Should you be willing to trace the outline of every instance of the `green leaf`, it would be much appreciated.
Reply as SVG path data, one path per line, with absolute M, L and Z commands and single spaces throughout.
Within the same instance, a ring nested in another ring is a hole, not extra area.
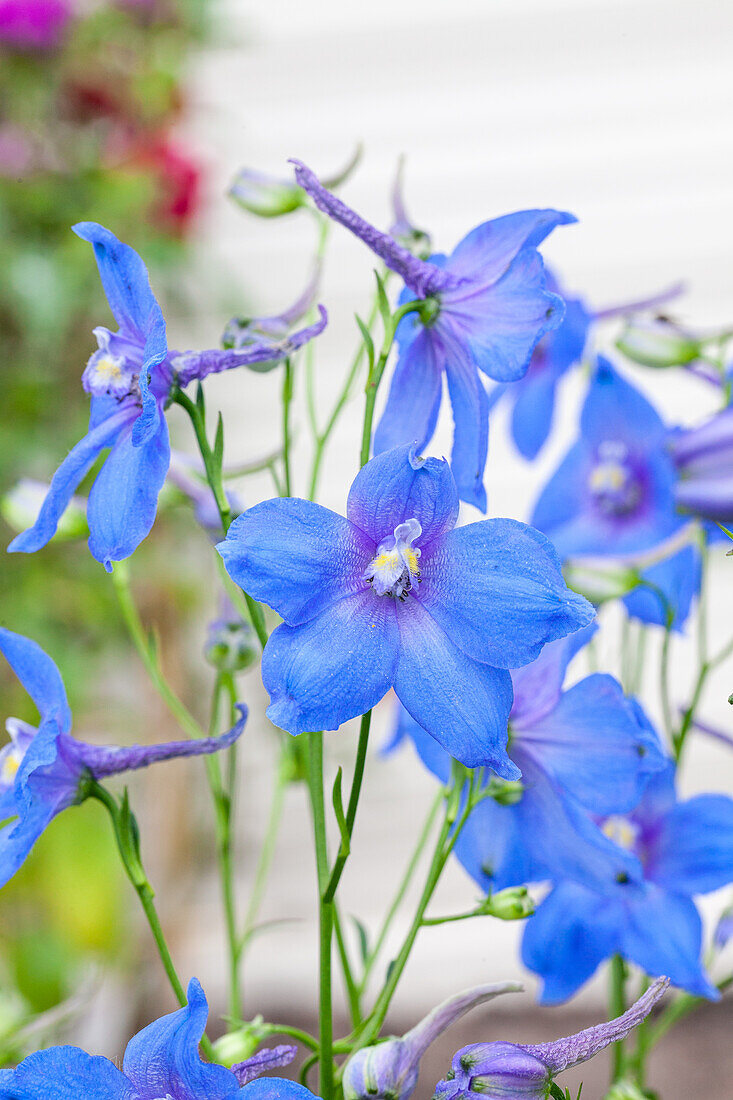
M 392 312 L 386 292 L 383 281 L 378 272 L 374 271 L 377 284 L 377 291 L 378 307 L 386 332 L 389 332 L 393 324 Z
M 373 340 L 367 326 L 357 314 L 355 318 L 360 330 L 363 339 L 367 354 L 369 363 L 369 373 L 373 370 L 375 358 L 375 349 Z
M 221 470 L 223 461 L 224 445 L 224 427 L 221 411 L 218 416 L 217 426 L 213 452 L 214 459 L 217 470 Z
M 348 856 L 350 852 L 350 839 L 348 827 L 343 807 L 342 794 L 342 783 L 343 769 L 339 766 L 333 787 L 332 796 L 332 800 L 333 806 L 340 832 L 341 838 L 341 842 L 339 853 L 342 856 Z
M 357 932 L 359 943 L 359 951 L 362 964 L 366 964 L 368 958 L 369 952 L 368 933 L 363 923 L 356 917 L 352 915 L 351 918 Z

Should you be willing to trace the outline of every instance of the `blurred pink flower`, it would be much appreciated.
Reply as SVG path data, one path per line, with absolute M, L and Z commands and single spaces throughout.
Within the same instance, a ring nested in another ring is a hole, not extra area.
M 49 50 L 58 46 L 65 30 L 73 15 L 72 0 L 0 0 L 0 43 L 13 48 L 22 50 L 31 49 Z

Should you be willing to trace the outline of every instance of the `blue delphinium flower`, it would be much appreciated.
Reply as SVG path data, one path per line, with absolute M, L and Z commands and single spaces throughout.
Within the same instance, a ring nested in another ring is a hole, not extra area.
M 275 1078 L 261 1078 L 242 1085 L 237 1066 L 230 1069 L 200 1059 L 198 1047 L 206 1025 L 208 1006 L 203 990 L 195 978 L 188 985 L 186 1006 L 151 1023 L 131 1039 L 126 1049 L 121 1070 L 105 1057 L 93 1056 L 78 1048 L 70 1046 L 52 1047 L 29 1056 L 15 1069 L 0 1070 L 0 1100 L 205 1100 L 228 1100 L 234 1096 L 245 1100 L 312 1100 L 313 1094 L 303 1086 L 291 1081 Z M 243 1080 L 247 1080 L 249 1062 L 244 1064 Z
M 703 794 L 680 803 L 676 797 L 672 763 L 651 779 L 639 806 L 629 815 L 608 817 L 603 826 L 608 835 L 636 854 L 644 870 L 644 881 L 619 884 L 613 894 L 600 894 L 580 884 L 560 880 L 525 927 L 522 952 L 524 964 L 543 978 L 542 1003 L 555 1003 L 566 999 L 588 980 L 602 961 L 618 953 L 652 975 L 668 974 L 672 983 L 694 994 L 715 999 L 718 995 L 701 964 L 702 924 L 692 896 L 712 891 L 733 881 L 733 799 L 723 795 Z
M 247 710 L 241 706 L 242 718 L 229 733 L 221 737 L 143 746 L 116 747 L 91 745 L 71 737 L 71 716 L 61 676 L 55 664 L 36 643 L 0 627 L 0 649 L 38 709 L 41 721 L 38 729 L 16 719 L 9 719 L 7 727 L 11 740 L 0 752 L 0 840 L 0 885 L 4 885 L 23 863 L 39 836 L 57 814 L 87 797 L 90 780 L 99 780 L 118 773 L 143 767 L 160 760 L 210 753 L 231 745 L 243 731 Z
M 619 879 L 641 878 L 641 868 L 636 857 L 617 848 L 588 816 L 588 812 L 615 813 L 635 807 L 651 774 L 665 765 L 655 733 L 639 725 L 633 705 L 614 678 L 604 674 L 589 675 L 564 692 L 562 686 L 568 663 L 590 636 L 588 629 L 547 645 L 534 663 L 512 672 L 514 702 L 509 717 L 508 755 L 522 774 L 521 792 L 498 792 L 498 798 L 486 797 L 473 809 L 458 838 L 454 852 L 467 871 L 487 894 L 511 886 L 564 876 L 601 890 L 614 888 Z M 444 783 L 450 778 L 451 757 L 402 709 L 393 745 L 406 736 L 412 740 L 424 764 Z
M 492 519 L 455 529 L 459 506 L 457 489 L 447 461 L 417 458 L 412 447 L 403 446 L 375 457 L 357 475 L 349 493 L 346 519 L 312 502 L 294 498 L 270 500 L 251 508 L 235 520 L 219 549 L 230 577 L 248 593 L 275 609 L 285 621 L 272 634 L 263 653 L 262 678 L 271 698 L 268 717 L 291 734 L 333 728 L 373 707 L 392 686 L 412 716 L 455 757 L 468 766 L 488 765 L 510 780 L 520 774 L 505 752 L 507 717 L 513 700 L 508 668 L 531 662 L 546 643 L 588 624 L 594 614 L 589 603 L 566 588 L 554 549 L 544 536 L 516 520 Z
M 312 171 L 295 160 L 297 180 L 324 213 L 350 230 L 404 280 L 406 288 L 401 300 L 424 299 L 426 309 L 403 319 L 398 332 L 399 354 L 387 402 L 374 438 L 375 454 L 414 440 L 422 450 L 434 433 L 441 401 L 444 373 L 452 403 L 455 431 L 451 462 L 461 498 L 486 512 L 486 496 L 483 480 L 488 441 L 488 400 L 479 371 L 500 382 L 514 381 L 525 374 L 534 348 L 545 333 L 559 325 L 563 315 L 563 300 L 548 290 L 542 260 L 537 248 L 555 227 L 576 221 L 572 215 L 552 210 L 528 210 L 509 215 L 479 225 L 460 242 L 449 257 L 433 256 L 428 262 L 417 257 L 390 236 L 376 229 L 323 187 Z
M 568 1037 L 540 1044 L 516 1044 L 504 1041 L 474 1044 L 464 1047 L 455 1054 L 447 1077 L 436 1085 L 434 1100 L 469 1100 L 478 1095 L 489 1100 L 546 1100 L 554 1077 L 566 1070 L 589 1060 L 612 1043 L 626 1038 L 647 1016 L 670 984 L 664 978 L 657 981 L 621 1016 Z
M 532 514 L 532 524 L 549 535 L 562 558 L 587 555 L 622 556 L 650 549 L 674 534 L 687 520 L 677 512 L 675 499 L 676 471 L 667 447 L 668 431 L 652 404 L 617 372 L 607 360 L 599 356 L 580 420 L 580 436 L 543 490 Z M 668 606 L 674 614 L 674 627 L 682 626 L 699 583 L 699 554 L 690 546 L 641 572 L 646 586 L 624 598 L 629 613 L 647 622 L 666 623 Z
M 327 320 L 322 309 L 320 321 L 278 344 L 270 340 L 253 345 L 242 351 L 209 351 L 179 355 L 168 350 L 164 318 L 150 287 L 147 270 L 137 253 L 100 225 L 86 221 L 73 227 L 78 236 L 92 243 L 105 293 L 120 330 L 114 333 L 101 326 L 94 330 L 99 347 L 87 364 L 82 381 L 92 400 L 88 433 L 71 451 L 57 470 L 35 523 L 11 542 L 9 551 L 33 553 L 51 540 L 74 491 L 103 451 L 110 449 L 90 491 L 87 509 L 90 553 L 110 571 L 114 562 L 129 557 L 149 532 L 155 519 L 158 498 L 170 461 L 169 437 L 164 411 L 174 386 L 182 387 L 215 371 L 286 356 L 322 330 Z
M 421 1021 L 400 1038 L 391 1038 L 376 1045 L 360 1049 L 349 1058 L 344 1067 L 343 1086 L 345 1100 L 408 1100 L 417 1085 L 421 1060 L 432 1043 L 450 1026 L 469 1011 L 503 993 L 522 991 L 522 986 L 514 981 L 475 987 L 449 998 L 435 1008 Z
M 676 505 L 684 512 L 709 520 L 730 523 L 733 519 L 733 407 L 729 406 L 713 415 L 701 424 L 689 429 L 680 429 L 672 433 L 669 440 L 669 449 L 678 473 L 678 480 L 674 489 Z

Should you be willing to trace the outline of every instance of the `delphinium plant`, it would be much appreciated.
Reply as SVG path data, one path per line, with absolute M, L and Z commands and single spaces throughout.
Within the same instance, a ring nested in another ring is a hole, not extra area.
M 417 1087 L 421 1058 L 445 1028 L 476 1006 L 522 987 L 498 980 L 450 995 L 402 1037 L 384 1037 L 392 1001 L 423 926 L 467 920 L 525 920 L 521 957 L 540 978 L 542 1003 L 565 1001 L 607 960 L 610 1021 L 553 1042 L 520 1045 L 490 1033 L 458 1051 L 435 1088 L 435 1097 L 570 1097 L 554 1079 L 613 1043 L 611 1100 L 644 1098 L 648 1055 L 671 1025 L 704 1001 L 717 999 L 733 979 L 718 963 L 732 926 L 726 911 L 706 952 L 695 897 L 733 882 L 733 799 L 718 793 L 679 798 L 676 773 L 690 752 L 708 676 L 733 650 L 711 650 L 705 609 L 709 558 L 726 550 L 721 524 L 733 518 L 733 437 L 725 332 L 691 335 L 658 311 L 679 288 L 647 300 L 596 311 L 546 271 L 539 248 L 549 233 L 576 219 L 544 208 L 509 214 L 472 228 L 448 256 L 432 252 L 428 235 L 412 227 L 397 186 L 393 229 L 382 233 L 338 198 L 316 175 L 296 160 L 293 181 L 242 171 L 231 193 L 251 213 L 271 218 L 308 209 L 319 225 L 316 275 L 299 302 L 279 316 L 232 319 L 218 349 L 173 351 L 143 260 L 108 229 L 90 221 L 75 225 L 76 236 L 91 244 L 117 329 L 100 326 L 81 382 L 91 401 L 89 429 L 54 473 L 34 522 L 8 546 L 12 552 L 41 553 L 70 509 L 85 510 L 90 552 L 111 576 L 132 641 L 185 738 L 173 743 L 113 748 L 76 741 L 61 675 L 51 658 L 10 624 L 0 632 L 0 649 L 40 712 L 38 728 L 11 718 L 0 764 L 0 879 L 9 880 L 54 816 L 89 797 L 105 806 L 124 869 L 138 897 L 178 1008 L 132 1037 L 121 1066 L 69 1046 L 47 1048 L 0 1072 L 0 1098 L 205 1100 L 229 1097 L 407 1100 Z M 257 905 L 240 914 L 234 888 L 237 829 L 234 797 L 247 712 L 237 675 L 259 655 L 271 724 L 285 732 L 286 771 L 308 788 L 319 917 L 315 1034 L 286 1021 L 243 1020 L 240 973 Z M 146 846 L 128 796 L 107 785 L 112 775 L 182 755 L 202 755 L 214 805 L 229 967 L 227 1031 L 213 1044 L 206 1034 L 208 1003 L 196 977 L 185 986 L 164 933 L 142 857 Z M 225 598 L 206 647 L 215 672 L 210 717 L 204 724 L 174 692 L 136 605 L 128 563 L 164 508 L 166 481 L 191 502 L 191 517 L 211 534 Z M 373 710 L 392 689 L 397 700 L 389 752 L 409 743 L 405 766 L 425 766 L 436 779 L 437 794 L 396 898 L 385 900 L 385 919 L 355 961 L 342 921 L 338 893 L 357 827 Z M 244 509 L 229 484 L 224 421 L 207 419 L 206 380 L 211 374 L 248 369 L 282 374 L 279 448 L 267 461 L 277 495 Z M 514 518 L 485 518 L 489 419 L 494 407 L 512 402 L 512 438 L 529 461 L 545 446 L 562 376 L 573 369 L 588 379 L 576 442 L 539 495 L 529 525 Z M 316 294 L 331 221 L 356 235 L 379 260 L 373 309 L 358 324 L 358 350 L 323 425 L 314 393 L 318 339 L 329 319 Z M 696 373 L 720 406 L 701 426 L 669 427 L 619 366 L 594 352 L 599 331 L 621 319 L 618 350 L 637 365 Z M 357 379 L 363 390 L 361 428 L 344 515 L 315 500 L 333 426 L 353 411 Z M 450 859 L 458 859 L 483 893 L 473 910 L 435 915 L 430 903 Z M 402 944 L 368 997 L 393 922 L 423 851 L 432 852 L 414 912 L 404 915 Z M 359 729 L 353 769 L 325 785 L 324 739 L 354 718 Z M 303 480 L 291 464 L 296 382 L 305 388 L 313 464 Z M 669 684 L 670 649 L 683 643 L 692 618 L 698 664 L 686 699 Z M 609 603 L 624 617 L 621 676 L 598 667 L 598 634 L 606 628 Z M 171 459 L 166 411 L 175 403 L 188 414 L 198 460 Z M 445 378 L 455 424 L 451 460 L 430 455 Z M 659 636 L 659 698 L 641 699 L 643 660 Z M 348 1034 L 334 1034 L 334 970 L 341 970 L 351 1022 Z M 376 425 L 377 395 L 391 366 L 389 391 Z M 479 511 L 468 523 L 458 519 L 461 501 Z M 300 1081 L 265 1075 L 289 1065 Z M 568 675 L 577 656 L 588 674 Z M 94 468 L 86 499 L 76 492 Z

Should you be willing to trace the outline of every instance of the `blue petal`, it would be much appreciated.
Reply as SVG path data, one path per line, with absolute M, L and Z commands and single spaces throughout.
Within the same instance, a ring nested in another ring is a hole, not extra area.
M 669 558 L 643 571 L 640 577 L 652 587 L 642 584 L 622 599 L 630 616 L 645 623 L 665 626 L 667 622 L 667 609 L 673 613 L 672 628 L 679 631 L 683 629 L 688 616 L 693 598 L 698 594 L 701 581 L 701 559 L 697 547 L 687 546 Z M 664 602 L 659 594 L 664 595 Z
M 586 626 L 594 617 L 593 608 L 586 600 L 566 587 L 556 552 L 546 536 L 526 525 L 511 519 L 493 519 L 478 522 L 455 530 L 423 553 L 420 563 L 422 577 L 419 599 L 456 645 L 472 658 L 502 668 L 515 668 L 536 659 L 544 644 Z
M 448 463 L 434 458 L 423 459 L 416 456 L 412 447 L 405 445 L 383 453 L 372 459 L 359 471 L 350 489 L 347 505 L 347 515 L 350 521 L 367 534 L 377 544 L 392 533 L 397 526 L 410 518 L 417 518 L 423 531 L 418 544 L 423 547 L 436 537 L 454 526 L 458 515 L 459 503 L 456 485 Z
M 86 435 L 71 451 L 56 471 L 41 509 L 33 526 L 13 539 L 8 548 L 9 552 L 21 552 L 32 553 L 43 547 L 54 535 L 59 520 L 70 501 L 77 487 L 102 451 L 113 443 L 116 438 L 129 427 L 137 411 L 126 406 L 118 414 L 108 417 Z
M 549 436 L 553 417 L 557 379 L 543 366 L 536 370 L 531 362 L 527 375 L 516 383 L 516 398 L 512 414 L 511 428 L 514 441 L 520 453 L 528 460 L 534 460 Z
M 620 926 L 623 916 L 620 904 L 574 883 L 563 882 L 546 898 L 525 926 L 522 944 L 522 962 L 543 979 L 543 988 L 538 1000 L 543 1004 L 555 1004 L 568 999 L 590 978 L 602 961 L 619 950 L 621 939 Z
M 272 1077 L 261 1077 L 245 1085 L 238 1094 L 245 1100 L 314 1100 L 314 1095 L 304 1086 L 294 1081 Z
M 640 449 L 649 450 L 663 445 L 666 435 L 666 429 L 659 415 L 648 400 L 619 374 L 605 357 L 599 356 L 586 400 L 581 415 L 581 431 L 587 442 L 594 447 L 606 440 L 611 439 L 623 442 L 632 452 Z
M 170 461 L 170 448 L 167 423 L 161 415 L 156 433 L 150 436 L 139 446 L 135 446 L 130 429 L 120 434 L 90 490 L 87 514 L 90 533 L 89 544 L 92 555 L 111 572 L 111 563 L 129 557 L 148 534 L 155 520 L 158 496 L 166 477 Z
M 588 483 L 593 469 L 592 455 L 582 441 L 572 446 L 540 494 L 531 516 L 531 524 L 549 536 L 562 559 L 574 552 L 577 545 L 583 545 L 596 537 L 596 525 L 587 490 Z
M 676 805 L 665 818 L 657 835 L 652 839 L 648 854 L 648 876 L 656 883 L 678 893 L 691 895 L 709 892 L 733 882 L 733 800 L 725 795 L 703 794 Z
M 125 1052 L 123 1070 L 136 1089 L 143 1097 L 174 1097 L 178 1100 L 199 1100 L 204 1096 L 209 1100 L 224 1100 L 239 1094 L 240 1090 L 237 1080 L 231 1071 L 221 1066 L 203 1062 L 199 1055 L 198 1046 L 205 1029 L 209 1006 L 197 979 L 192 979 L 187 990 L 188 1005 L 148 1025 L 131 1040 Z
M 451 468 L 457 484 L 460 498 L 485 513 L 487 508 L 486 490 L 483 483 L 488 447 L 489 419 L 489 403 L 485 389 L 474 364 L 461 350 L 460 346 L 453 340 L 454 350 L 448 361 L 446 375 L 454 422 L 454 430 L 451 460 Z
M 537 209 L 517 212 L 482 223 L 467 234 L 456 247 L 445 265 L 451 273 L 478 281 L 484 286 L 496 282 L 523 248 L 536 248 L 555 227 L 577 221 L 573 215 L 549 209 Z
M 434 340 L 430 329 L 421 328 L 416 337 L 400 355 L 395 368 L 386 405 L 374 435 L 373 448 L 376 455 L 402 444 L 416 442 L 417 450 L 424 448 L 433 435 L 441 402 L 443 364 L 438 355 L 439 343 Z
M 247 510 L 233 522 L 225 539 L 217 548 L 224 561 L 228 574 L 248 594 L 272 607 L 292 627 L 311 619 L 340 598 L 365 588 L 363 576 L 375 552 L 375 544 L 348 520 L 315 503 L 296 498 L 266 501 Z
M 532 250 L 521 251 L 499 283 L 479 290 L 469 282 L 443 294 L 441 311 L 435 325 L 442 332 L 450 330 L 454 339 L 468 348 L 476 365 L 493 379 L 500 382 L 516 381 L 526 373 L 534 349 L 544 334 L 561 323 L 564 309 L 562 299 L 546 290 L 545 274 L 540 255 Z
M 675 781 L 676 769 L 674 762 L 668 758 L 665 767 L 653 774 L 646 786 L 643 797 L 633 813 L 634 820 L 641 826 L 645 833 L 657 831 L 660 822 L 676 805 Z M 641 727 L 652 737 L 657 735 L 637 699 L 632 699 L 637 719 Z
M 413 718 L 453 756 L 467 767 L 489 766 L 505 779 L 519 778 L 519 771 L 506 754 L 507 722 L 512 700 L 511 679 L 507 672 L 473 661 L 454 645 L 450 635 L 439 626 L 417 599 L 409 599 L 405 604 L 397 608 L 397 622 L 400 634 L 400 651 L 394 682 L 396 694 Z
M 395 601 L 387 597 L 378 597 L 370 590 L 336 601 L 313 620 L 298 626 L 280 625 L 271 635 L 265 648 L 262 661 L 262 680 L 272 699 L 267 714 L 273 723 L 292 734 L 324 729 L 336 729 L 345 721 L 364 713 L 379 702 L 392 685 L 397 657 L 398 640 L 395 619 Z
M 622 936 L 621 953 L 654 977 L 666 975 L 673 984 L 694 994 L 718 1000 L 719 995 L 708 979 L 700 960 L 702 944 L 702 924 L 695 905 L 689 898 L 647 883 L 643 890 L 636 888 L 629 890 L 625 908 L 625 920 L 621 930 Z
M 514 703 L 511 716 L 512 724 L 525 729 L 548 713 L 557 705 L 568 666 L 580 650 L 591 640 L 598 628 L 598 623 L 594 622 L 585 627 L 544 646 L 538 658 L 530 664 L 511 671 L 514 690 Z
M 78 1048 L 60 1045 L 30 1055 L 13 1071 L 4 1071 L 0 1084 L 0 1100 L 83 1100 L 137 1100 L 137 1096 L 128 1080 L 112 1062 L 103 1057 L 90 1055 Z
M 608 674 L 592 674 L 562 694 L 555 708 L 542 718 L 527 725 L 517 725 L 517 739 L 541 764 L 554 780 L 592 812 L 601 815 L 630 811 L 638 804 L 651 772 L 664 768 L 665 758 L 658 740 L 640 727 L 630 701 L 626 699 L 620 684 Z
M 502 806 L 491 798 L 486 798 L 475 807 L 459 835 L 454 851 L 457 859 L 480 888 L 488 894 L 506 887 L 534 882 L 544 876 L 534 863 L 530 847 L 531 838 L 523 831 L 524 819 L 515 812 L 516 807 Z
M 420 726 L 402 705 L 398 703 L 396 718 L 396 726 L 392 739 L 382 750 L 385 754 L 394 750 L 406 737 L 410 740 L 425 767 L 445 785 L 449 782 L 451 774 L 451 765 L 452 757 L 437 741 Z
M 0 627 L 0 649 L 23 686 L 32 699 L 43 718 L 53 715 L 57 716 L 64 729 L 68 730 L 71 725 L 71 716 L 62 679 L 57 667 L 50 657 L 33 641 L 19 634 Z
M 113 233 L 95 222 L 82 222 L 73 226 L 73 231 L 80 237 L 93 245 L 102 283 L 111 309 L 121 329 L 136 336 L 144 346 L 151 331 L 159 333 L 161 327 L 165 337 L 165 325 L 160 308 L 152 292 L 146 267 L 138 254 L 129 246 L 119 241 Z

